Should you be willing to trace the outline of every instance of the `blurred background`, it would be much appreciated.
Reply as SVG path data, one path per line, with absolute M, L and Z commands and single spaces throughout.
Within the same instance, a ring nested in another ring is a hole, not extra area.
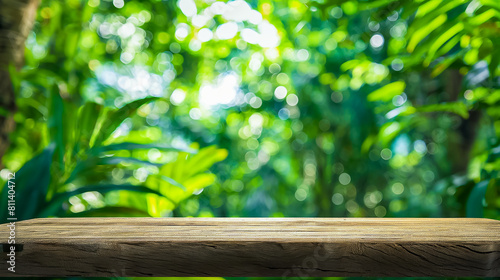
M 500 187 L 498 181 L 500 166 L 500 83 L 498 66 L 500 61 L 500 3 L 494 0 L 344 1 L 328 0 L 243 1 L 185 0 L 171 1 L 77 0 L 5 2 L 1 14 L 0 65 L 4 65 L 0 78 L 13 89 L 1 96 L 0 127 L 2 164 L 1 181 L 6 182 L 11 172 L 16 172 L 17 210 L 19 219 L 54 216 L 314 217 L 483 217 L 500 219 Z M 7 187 L 3 188 L 1 205 L 6 207 Z

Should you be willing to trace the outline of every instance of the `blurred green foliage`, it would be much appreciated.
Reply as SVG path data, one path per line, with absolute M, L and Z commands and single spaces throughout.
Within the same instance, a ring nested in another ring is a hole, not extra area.
M 205 172 L 214 163 L 224 159 L 227 155 L 226 150 L 209 147 L 197 150 L 188 147 L 180 148 L 169 145 L 150 143 L 150 139 L 128 135 L 123 139 L 117 136 L 120 127 L 126 119 L 132 116 L 138 108 L 159 99 L 153 96 L 131 102 L 118 109 L 108 108 L 96 103 L 88 102 L 76 109 L 74 103 L 63 100 L 57 90 L 51 89 L 48 104 L 46 127 L 49 145 L 39 154 L 25 164 L 15 175 L 15 198 L 11 198 L 7 187 L 3 188 L 1 205 L 7 209 L 8 199 L 17 200 L 15 215 L 18 219 L 27 219 L 35 217 L 78 215 L 90 216 L 94 215 L 103 216 L 164 216 L 176 207 L 179 202 L 213 183 L 215 175 Z M 11 214 L 6 211 L 1 215 L 4 220 Z M 162 162 L 160 158 L 170 156 L 170 160 L 166 159 Z
M 2 161 L 6 168 L 0 172 L 1 180 L 6 182 L 9 172 L 16 171 L 17 213 L 20 219 L 50 216 L 195 216 L 333 217 L 484 217 L 500 219 L 500 82 L 499 75 L 500 49 L 500 4 L 493 0 L 342 1 L 338 0 L 228 1 L 203 0 L 150 1 L 126 0 L 42 0 L 35 26 L 26 43 L 26 66 L 13 76 L 17 94 L 16 130 L 11 134 L 12 145 Z M 0 206 L 6 209 L 7 193 L 3 188 Z
M 500 218 L 499 174 L 500 166 L 500 92 L 498 75 L 500 32 L 500 5 L 493 0 L 346 1 L 266 0 L 242 1 L 202 1 L 42 0 L 34 30 L 26 42 L 26 66 L 14 77 L 18 98 L 17 129 L 11 134 L 12 143 L 9 152 L 2 160 L 6 167 L 0 174 L 5 181 L 9 170 L 19 170 L 18 194 L 31 198 L 25 217 L 54 215 L 249 216 L 454 217 L 462 216 Z

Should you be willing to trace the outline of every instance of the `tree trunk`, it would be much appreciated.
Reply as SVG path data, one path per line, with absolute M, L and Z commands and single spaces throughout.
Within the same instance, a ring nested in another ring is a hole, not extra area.
M 477 110 L 471 110 L 469 113 L 469 118 L 462 121 L 457 132 L 461 136 L 458 143 L 457 142 L 460 153 L 451 153 L 450 163 L 452 161 L 453 173 L 466 173 L 470 161 L 472 149 L 476 140 L 480 119 L 481 121 L 481 112 Z M 462 93 L 462 88 L 463 78 L 458 69 L 448 69 L 446 78 L 448 82 L 445 86 L 445 89 L 448 95 L 450 102 L 456 102 Z
M 12 117 L 16 110 L 15 99 L 15 94 L 8 68 L 10 64 L 19 70 L 24 65 L 24 43 L 34 23 L 39 0 L 0 0 L 0 160 L 9 146 L 9 133 L 13 131 L 15 123 Z

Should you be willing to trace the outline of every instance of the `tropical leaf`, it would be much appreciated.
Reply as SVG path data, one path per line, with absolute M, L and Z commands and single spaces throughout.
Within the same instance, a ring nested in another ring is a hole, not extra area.
M 445 58 L 434 66 L 434 68 L 431 74 L 432 78 L 437 76 L 450 67 L 453 63 L 461 58 L 469 49 L 467 48 L 456 52 L 456 53 L 450 55 Z
M 105 146 L 100 146 L 94 147 L 88 151 L 90 152 L 88 153 L 96 155 L 105 152 L 121 150 L 128 150 L 151 149 L 157 149 L 163 151 L 172 151 L 192 153 L 196 153 L 196 149 L 188 148 L 175 147 L 170 145 L 158 144 L 142 144 L 127 142 L 122 143 L 112 144 Z
M 397 81 L 386 85 L 379 89 L 374 91 L 367 96 L 367 100 L 370 101 L 388 101 L 392 100 L 392 98 L 402 93 L 403 93 L 404 90 L 406 86 L 405 82 L 401 81 Z
M 500 61 L 500 50 L 498 49 L 491 54 L 491 57 L 489 65 L 488 63 L 489 75 L 491 80 L 497 76 L 496 74 Z
M 92 102 L 87 102 L 82 106 L 78 112 L 77 117 L 77 124 L 75 130 L 76 135 L 75 138 L 78 142 L 76 146 L 77 151 L 84 150 L 88 149 L 92 139 L 94 138 L 93 136 L 98 133 L 98 129 L 96 129 L 99 117 L 103 110 L 103 106 L 99 104 Z
M 490 181 L 481 181 L 475 185 L 470 193 L 466 203 L 466 217 L 474 217 L 478 218 L 483 217 L 483 201 L 485 197 L 486 192 L 489 185 Z
M 424 61 L 425 65 L 430 65 L 431 61 L 435 59 L 435 55 L 441 47 L 453 37 L 463 30 L 464 30 L 465 26 L 462 22 L 455 23 L 451 28 L 447 28 L 447 30 L 441 34 L 439 34 L 438 38 L 432 41 L 432 44 L 428 50 L 428 54 L 425 60 Z M 459 38 L 458 37 L 457 44 L 459 40 Z
M 410 53 L 414 51 L 417 45 L 434 30 L 446 22 L 447 18 L 447 14 L 441 14 L 427 24 L 423 27 L 418 29 L 414 32 L 413 33 L 409 41 L 407 48 Z
M 70 176 L 64 181 L 64 185 L 69 183 L 75 180 L 80 177 L 84 177 L 89 174 L 93 173 L 96 166 L 103 165 L 117 166 L 124 163 L 130 164 L 154 166 L 159 167 L 163 164 L 154 163 L 147 161 L 141 160 L 131 157 L 122 157 L 112 156 L 110 157 L 90 157 L 85 160 L 82 160 L 77 163 L 73 169 Z
M 66 144 L 64 124 L 65 112 L 63 101 L 59 93 L 59 89 L 55 83 L 50 90 L 49 109 L 50 115 L 48 116 L 48 120 L 47 125 L 49 129 L 51 141 L 55 144 L 55 150 L 57 161 L 59 164 L 59 169 L 62 170 L 64 169 L 64 156 Z
M 436 104 L 428 105 L 417 107 L 416 108 L 416 112 L 447 112 L 456 114 L 460 116 L 466 120 L 469 116 L 468 108 L 467 107 L 464 103 L 460 102 L 447 102 L 449 103 Z
M 115 206 L 108 206 L 100 208 L 94 208 L 80 212 L 76 213 L 65 213 L 64 216 L 67 217 L 150 217 L 149 213 L 146 211 L 131 207 Z
M 47 194 L 49 190 L 49 185 L 51 181 L 51 172 L 52 160 L 55 148 L 55 144 L 51 144 L 39 154 L 25 164 L 20 170 L 15 173 L 15 179 L 13 180 L 15 184 L 15 209 L 13 217 L 15 217 L 19 220 L 29 219 L 36 216 L 40 210 L 46 203 Z M 0 217 L 5 223 L 8 216 L 9 217 L 7 209 L 9 190 L 7 183 L 2 190 L 0 205 L 4 211 L 1 211 Z
M 211 185 L 216 179 L 215 175 L 207 172 L 210 167 L 217 162 L 224 160 L 227 156 L 227 151 L 223 149 L 218 149 L 214 146 L 210 146 L 199 150 L 197 154 L 192 154 L 180 152 L 176 160 L 162 166 L 156 176 L 149 176 L 146 182 L 146 186 L 155 189 L 174 200 L 177 203 L 193 195 L 193 193 Z
M 99 129 L 99 134 L 94 143 L 95 146 L 99 146 L 103 141 L 110 137 L 112 133 L 116 130 L 125 119 L 129 117 L 137 111 L 137 109 L 146 104 L 159 99 L 156 97 L 149 97 L 137 100 L 127 104 L 117 110 L 113 110 L 108 112 L 106 117 L 103 121 Z
M 46 217 L 50 216 L 57 215 L 61 212 L 63 203 L 73 196 L 82 194 L 88 192 L 98 192 L 102 194 L 113 191 L 130 191 L 140 193 L 150 193 L 158 195 L 163 196 L 162 194 L 152 189 L 142 186 L 130 185 L 101 184 L 103 185 L 96 185 L 80 187 L 74 190 L 55 194 L 49 203 L 48 202 L 36 217 Z

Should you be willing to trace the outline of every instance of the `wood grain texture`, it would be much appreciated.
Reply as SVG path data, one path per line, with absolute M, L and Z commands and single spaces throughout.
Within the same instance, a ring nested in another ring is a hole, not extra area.
M 22 251 L 16 252 L 16 273 L 9 272 L 6 267 L 7 253 L 2 254 L 4 268 L 0 270 L 0 276 L 274 276 L 278 277 L 343 276 L 500 276 L 500 221 L 484 219 L 340 218 L 47 218 L 30 220 L 16 223 L 16 243 L 23 245 Z M 0 228 L 0 238 L 7 241 L 9 231 L 5 223 Z

